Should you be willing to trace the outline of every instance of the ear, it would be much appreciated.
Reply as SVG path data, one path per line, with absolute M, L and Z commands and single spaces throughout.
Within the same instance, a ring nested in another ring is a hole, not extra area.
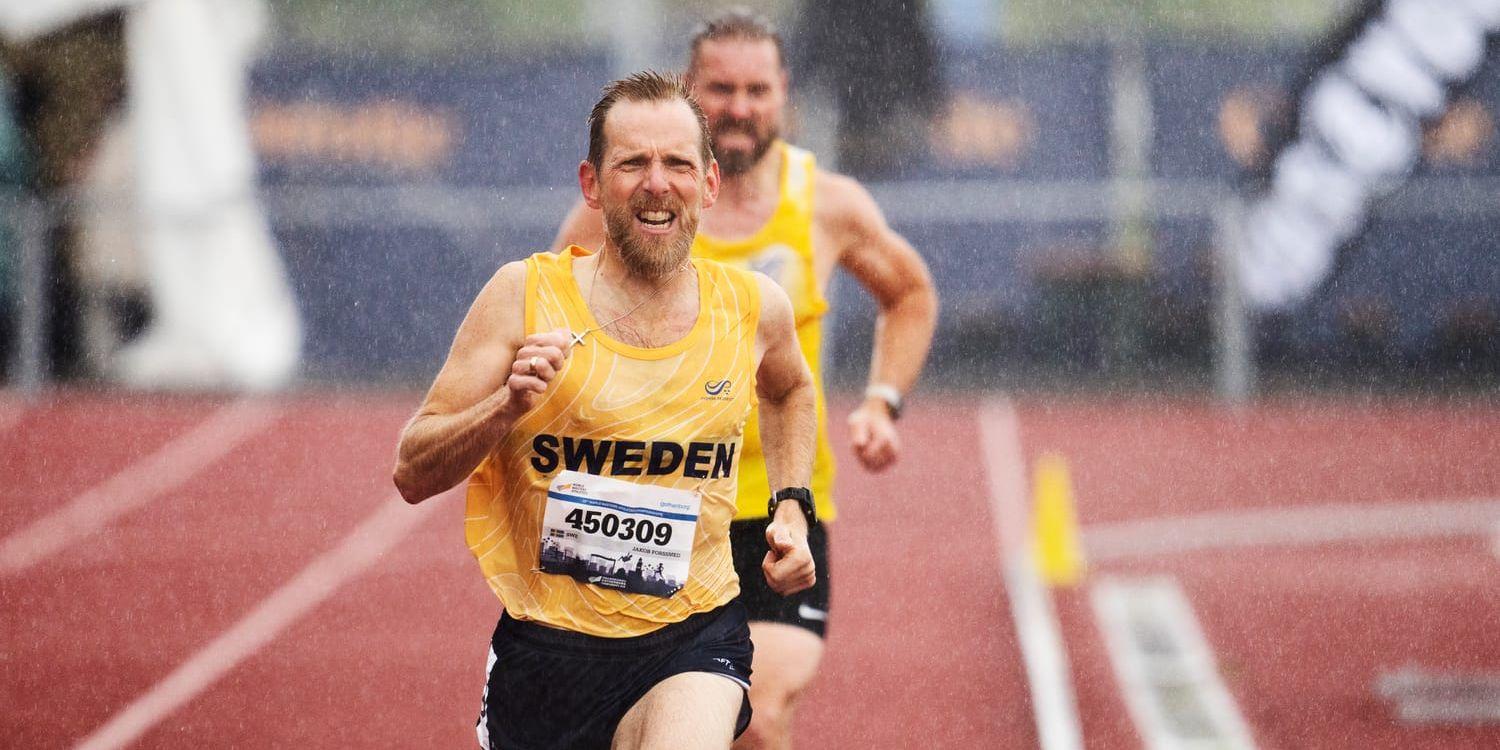
M 580 162 L 578 169 L 578 176 L 580 187 L 584 201 L 589 207 L 597 210 L 601 208 L 599 200 L 599 192 L 600 188 L 598 174 L 590 160 L 586 159 Z
M 710 161 L 708 169 L 705 174 L 705 187 L 702 208 L 709 208 L 716 202 L 721 184 L 721 176 L 719 164 L 716 159 Z

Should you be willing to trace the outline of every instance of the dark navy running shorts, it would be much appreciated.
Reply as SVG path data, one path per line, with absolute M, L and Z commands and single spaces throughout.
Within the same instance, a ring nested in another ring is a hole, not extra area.
M 739 578 L 741 593 L 739 599 L 744 603 L 750 621 L 778 622 L 802 627 L 821 637 L 825 636 L 831 587 L 828 554 L 829 545 L 826 526 L 820 523 L 809 529 L 808 542 L 816 568 L 816 583 L 809 589 L 784 598 L 767 586 L 761 566 L 768 549 L 764 534 L 769 519 L 736 520 L 731 524 L 730 537 L 735 568 Z
M 721 608 L 695 615 L 643 636 L 628 638 L 602 638 L 517 620 L 503 613 L 492 637 L 484 696 L 476 729 L 481 747 L 496 750 L 608 750 L 619 721 L 653 686 L 676 674 L 691 672 L 718 673 L 748 689 L 753 655 L 745 608 L 735 600 Z M 747 694 L 743 699 L 734 735 L 738 737 L 750 723 L 751 710 Z

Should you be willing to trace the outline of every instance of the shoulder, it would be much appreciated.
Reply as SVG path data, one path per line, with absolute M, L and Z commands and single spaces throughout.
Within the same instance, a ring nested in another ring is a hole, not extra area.
M 508 262 L 502 265 L 496 272 L 493 277 L 496 282 L 507 285 L 523 285 L 529 272 L 527 267 L 531 264 L 530 259 L 522 259 Z M 539 259 L 544 256 L 555 255 L 551 253 L 535 253 L 532 258 Z
M 818 168 L 814 178 L 814 209 L 817 219 L 832 228 L 844 231 L 877 228 L 885 224 L 882 213 L 868 190 L 855 178 Z
M 526 305 L 527 261 L 515 261 L 504 264 L 492 275 L 475 297 L 456 334 L 453 347 L 450 351 L 449 362 L 472 361 L 474 357 L 489 357 L 497 347 L 516 346 L 524 336 Z
M 774 331 L 784 328 L 791 331 L 795 326 L 795 318 L 792 304 L 784 289 L 776 282 L 764 273 L 748 271 L 737 271 L 748 277 L 754 288 L 757 296 L 761 329 Z
M 559 248 L 535 252 L 526 258 L 508 263 L 501 267 L 501 271 L 514 266 L 519 266 L 523 272 L 528 268 L 547 269 L 559 267 L 564 259 L 571 255 L 576 243 L 568 243 Z
M 475 308 L 485 313 L 482 317 L 489 318 L 495 315 L 504 315 L 508 312 L 521 309 L 524 302 L 528 273 L 528 260 L 519 260 L 506 263 L 496 271 L 481 290 L 475 302 Z
M 575 257 L 574 251 L 575 243 L 567 243 L 556 249 L 536 252 L 526 258 L 505 264 L 497 273 L 497 277 L 504 275 L 513 281 L 518 279 L 523 282 L 533 273 L 541 277 L 548 277 L 565 272 Z

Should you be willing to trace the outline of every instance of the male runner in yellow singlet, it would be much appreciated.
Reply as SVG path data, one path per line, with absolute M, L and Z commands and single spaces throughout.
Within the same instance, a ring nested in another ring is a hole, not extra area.
M 727 748 L 748 723 L 751 645 L 728 536 L 745 425 L 758 401 L 767 470 L 784 497 L 762 539 L 769 549 L 757 574 L 775 591 L 791 594 L 811 586 L 817 576 L 806 538 L 816 411 L 813 381 L 797 343 L 791 301 L 770 278 L 688 256 L 701 211 L 717 197 L 720 170 L 711 155 L 705 119 L 680 78 L 644 72 L 610 85 L 590 116 L 590 155 L 578 168 L 584 200 L 606 217 L 607 231 L 597 253 L 576 246 L 503 266 L 477 296 L 426 399 L 401 435 L 394 481 L 407 501 L 420 502 L 468 478 L 465 538 L 505 610 L 493 636 L 477 736 L 485 748 Z
M 867 470 L 882 471 L 897 459 L 900 445 L 893 421 L 899 414 L 902 396 L 917 380 L 930 343 L 936 316 L 936 297 L 924 262 L 904 239 L 891 230 L 870 195 L 853 179 L 816 168 L 812 154 L 781 141 L 788 82 L 779 36 L 767 21 L 739 9 L 707 22 L 693 38 L 688 78 L 709 120 L 714 149 L 723 173 L 721 193 L 713 209 L 707 210 L 692 254 L 766 272 L 783 286 L 793 302 L 801 348 L 820 381 L 821 319 L 827 307 L 824 294 L 835 267 L 845 268 L 875 299 L 880 309 L 865 400 L 849 417 L 852 448 Z M 754 581 L 744 583 L 741 598 L 750 610 L 756 678 L 751 693 L 755 717 L 736 748 L 788 748 L 792 707 L 814 675 L 822 654 L 829 595 L 826 533 L 819 523 L 808 537 L 819 571 L 817 586 L 797 596 L 783 598 Z M 768 481 L 755 425 L 751 422 L 739 479 L 738 513 L 732 534 L 742 581 L 758 563 L 768 495 L 776 485 Z M 812 484 L 820 520 L 832 520 L 833 463 L 820 382 L 818 393 L 818 439 Z M 559 243 L 596 243 L 605 229 L 596 209 L 580 203 L 569 216 L 559 234 Z

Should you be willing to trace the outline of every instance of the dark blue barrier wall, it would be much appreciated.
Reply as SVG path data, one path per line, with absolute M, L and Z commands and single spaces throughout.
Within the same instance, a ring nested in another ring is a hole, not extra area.
M 909 170 L 910 178 L 1013 178 L 1043 180 L 1068 180 L 1101 178 L 1109 174 L 1108 59 L 1107 50 L 1097 47 L 1063 47 L 1017 51 L 995 50 L 948 55 L 945 61 L 951 105 L 934 129 L 926 159 Z M 985 149 L 986 135 L 993 139 Z
M 573 185 L 576 166 L 587 147 L 587 112 L 610 77 L 606 58 L 586 55 L 521 60 L 464 58 L 440 63 L 286 54 L 262 63 L 252 78 L 256 130 L 265 163 L 266 184 L 375 184 L 429 181 L 462 186 Z
M 609 77 L 606 59 L 598 56 L 518 60 L 468 59 L 440 64 L 291 54 L 266 61 L 253 75 L 254 127 L 263 162 L 263 183 L 272 195 L 298 190 L 307 199 L 273 208 L 273 223 L 305 317 L 307 372 L 317 378 L 426 378 L 435 372 L 472 297 L 501 264 L 547 247 L 568 203 L 549 215 L 517 215 L 502 205 L 508 194 L 530 193 L 540 187 L 576 191 L 576 167 L 586 150 L 588 109 Z M 389 189 L 390 200 L 406 200 L 383 215 L 363 190 Z M 422 199 L 420 191 L 429 187 L 463 205 L 455 207 L 438 198 Z M 336 204 L 345 197 L 360 210 L 341 212 Z M 495 201 L 494 218 L 483 215 L 487 200 Z M 495 188 L 486 192 L 464 192 L 464 188 Z
M 471 298 L 497 266 L 545 247 L 575 193 L 575 168 L 586 147 L 586 112 L 609 75 L 607 59 L 588 55 L 535 60 L 471 59 L 442 64 L 288 54 L 266 61 L 254 74 L 254 126 L 269 192 L 279 241 L 292 272 L 308 328 L 308 371 L 316 377 L 426 378 L 436 369 Z M 1005 358 L 1045 356 L 1066 343 L 1054 281 L 1110 254 L 1107 210 L 1053 211 L 1042 206 L 1047 185 L 1102 181 L 1109 176 L 1109 51 L 1101 47 L 1066 47 L 1039 51 L 994 51 L 946 59 L 951 105 L 933 122 L 924 146 L 901 171 L 902 179 L 965 186 L 991 181 L 1023 186 L 1022 197 L 988 218 L 981 209 L 960 216 L 908 206 L 889 206 L 895 225 L 929 261 L 944 302 L 937 356 L 977 356 L 1001 346 Z M 1293 360 L 1337 356 L 1368 360 L 1376 349 L 1395 362 L 1415 360 L 1432 352 L 1456 321 L 1472 326 L 1500 301 L 1493 221 L 1408 209 L 1375 222 L 1327 293 L 1264 328 L 1268 353 Z M 1278 101 L 1301 62 L 1297 50 L 1173 43 L 1147 49 L 1154 123 L 1151 168 L 1154 179 L 1207 192 L 1229 189 L 1255 161 L 1254 138 L 1266 136 Z M 1213 229 L 1211 215 L 1174 215 L 1153 222 L 1145 327 L 1151 336 L 1203 349 L 1210 306 Z M 1500 174 L 1494 140 L 1500 73 L 1492 64 L 1468 91 L 1481 106 L 1418 177 L 1477 179 Z M 848 282 L 835 289 L 839 314 L 830 337 L 834 358 L 846 374 L 863 368 L 873 310 L 866 296 Z M 340 209 L 345 200 L 363 205 L 359 212 Z M 1034 205 L 1026 185 L 1038 186 Z

